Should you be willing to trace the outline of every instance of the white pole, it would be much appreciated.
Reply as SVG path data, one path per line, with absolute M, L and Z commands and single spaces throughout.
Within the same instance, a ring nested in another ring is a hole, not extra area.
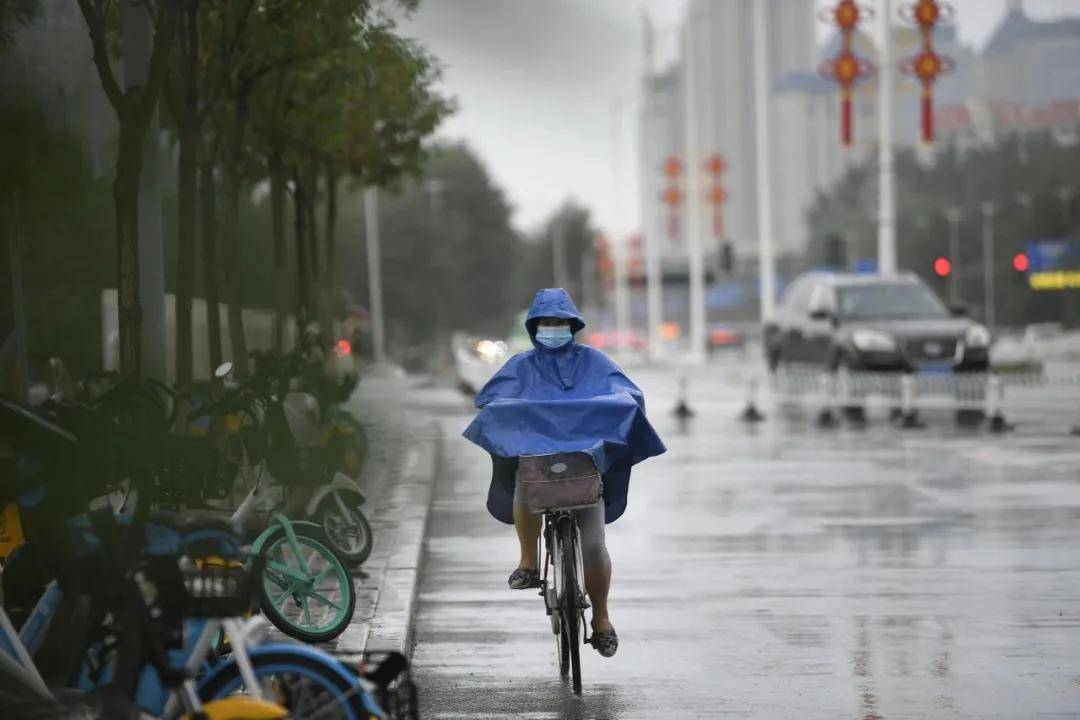
M 896 198 L 893 141 L 893 97 L 894 71 L 892 57 L 891 6 L 890 0 L 881 0 L 880 24 L 881 38 L 879 65 L 879 204 L 878 231 L 878 269 L 881 274 L 894 274 L 897 269 L 896 239 L 895 234 Z
M 950 227 L 949 242 L 949 259 L 952 266 L 952 270 L 949 276 L 949 290 L 950 302 L 955 306 L 960 303 L 959 282 L 959 273 L 960 263 L 959 259 L 960 247 L 960 238 L 959 233 L 962 214 L 959 208 L 953 207 L 946 210 L 946 217 Z
M 993 221 L 995 208 L 992 202 L 987 201 L 982 203 L 981 207 L 983 218 L 983 231 L 982 235 L 983 251 L 984 293 L 984 302 L 985 322 L 990 328 L 994 327 L 996 318 L 994 293 L 995 289 Z
M 368 267 L 368 276 L 371 318 L 371 324 L 374 362 L 379 363 L 385 361 L 384 326 L 381 281 L 381 268 L 378 217 L 378 188 L 373 186 L 365 189 L 364 197 L 365 205 L 366 239 Z
M 554 286 L 566 289 L 568 284 L 565 252 L 566 216 L 561 213 L 555 217 L 552 232 L 553 262 L 553 278 Z
M 770 76 L 766 48 L 767 39 L 766 20 L 766 0 L 756 0 L 753 7 L 754 39 L 754 60 L 756 135 L 755 139 L 756 149 L 758 212 L 760 305 L 762 320 L 767 320 L 773 316 L 775 294 L 774 281 L 773 224 L 771 194 L 771 169 L 770 146 L 771 139 L 768 86 Z
M 647 307 L 649 338 L 649 353 L 652 360 L 660 359 L 663 353 L 662 346 L 663 340 L 661 332 L 662 319 L 662 276 L 660 271 L 659 246 L 661 234 L 662 212 L 660 202 L 652 206 L 656 208 L 655 217 L 651 219 L 645 217 L 643 225 L 646 229 L 644 238 L 646 259 Z M 647 187 L 651 187 L 643 175 L 642 183 Z M 655 168 L 651 169 L 655 173 Z
M 616 329 L 620 343 L 624 342 L 629 328 L 628 270 L 629 256 L 628 237 L 620 232 L 611 238 L 611 246 L 613 253 L 614 269 Z M 616 99 L 611 102 L 610 113 L 610 120 L 613 192 L 613 205 L 616 215 L 615 223 L 622 223 L 621 183 L 622 173 L 620 152 L 622 135 L 621 112 L 621 100 Z
M 685 164 L 687 183 L 686 203 L 687 221 L 687 240 L 689 283 L 689 358 L 693 361 L 703 360 L 705 352 L 705 317 L 703 276 L 704 272 L 701 231 L 702 227 L 702 195 L 701 176 L 703 171 L 700 147 L 698 111 L 702 98 L 696 85 L 693 32 L 696 17 L 692 13 L 686 21 L 684 43 L 686 139 L 686 153 Z

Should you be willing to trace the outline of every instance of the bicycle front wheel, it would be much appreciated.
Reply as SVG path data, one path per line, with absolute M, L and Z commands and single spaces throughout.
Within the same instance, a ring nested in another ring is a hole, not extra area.
M 249 658 L 263 698 L 281 704 L 295 718 L 317 717 L 321 720 L 365 720 L 385 715 L 368 692 L 358 686 L 358 679 L 346 677 L 340 669 L 332 666 L 335 661 L 329 658 L 324 660 L 305 652 L 279 646 L 253 652 Z M 240 694 L 250 694 L 251 689 L 246 686 L 236 662 L 232 659 L 208 674 L 198 685 L 198 695 L 204 703 Z
M 272 536 L 264 546 L 262 554 L 266 559 L 260 585 L 260 599 L 263 612 L 275 626 L 290 636 L 309 643 L 326 642 L 339 636 L 350 624 L 355 607 L 356 597 L 350 572 L 330 548 L 321 531 L 310 526 L 295 525 L 296 543 L 291 541 L 283 530 Z
M 560 652 L 562 657 L 568 656 L 573 693 L 581 695 L 582 688 L 580 658 L 582 610 L 580 606 L 582 594 L 578 578 L 578 540 L 575 524 L 568 518 L 561 522 L 559 528 L 559 540 L 562 559 L 562 596 L 560 604 L 562 619 L 562 626 Z

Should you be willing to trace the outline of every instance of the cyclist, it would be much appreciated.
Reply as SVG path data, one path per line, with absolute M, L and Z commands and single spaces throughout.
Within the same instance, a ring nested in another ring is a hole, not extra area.
M 579 451 L 589 452 L 603 474 L 604 503 L 578 512 L 585 586 L 592 605 L 593 646 L 604 658 L 615 655 L 619 639 L 611 622 L 607 600 L 613 570 L 605 542 L 604 525 L 618 519 L 626 508 L 630 466 L 666 450 L 644 415 L 644 398 L 640 389 L 603 352 L 575 342 L 575 335 L 585 327 L 584 319 L 564 289 L 539 289 L 524 322 L 535 349 L 513 356 L 477 395 L 475 403 L 480 412 L 464 435 L 490 452 L 494 466 L 487 507 L 497 520 L 515 525 L 520 546 L 520 561 L 508 580 L 511 589 L 536 588 L 540 584 L 537 550 L 542 517 L 526 510 L 514 483 L 518 456 Z

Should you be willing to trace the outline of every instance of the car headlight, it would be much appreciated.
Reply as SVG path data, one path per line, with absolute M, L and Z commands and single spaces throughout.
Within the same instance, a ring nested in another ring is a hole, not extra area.
M 864 329 L 854 331 L 851 337 L 852 343 L 858 351 L 869 352 L 893 352 L 897 350 L 896 340 L 890 335 L 884 332 L 873 330 Z
M 508 352 L 508 348 L 505 342 L 500 341 L 480 340 L 475 347 L 476 353 L 485 361 L 491 363 L 495 363 L 506 358 Z
M 968 328 L 965 334 L 965 343 L 968 347 L 975 348 L 985 348 L 990 345 L 992 337 L 988 328 L 983 325 L 976 324 Z

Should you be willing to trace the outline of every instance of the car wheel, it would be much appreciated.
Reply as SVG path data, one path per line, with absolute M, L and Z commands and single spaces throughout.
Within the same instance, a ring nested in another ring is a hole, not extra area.
M 851 373 L 852 369 L 850 361 L 842 351 L 838 350 L 833 353 L 829 363 L 829 371 L 834 374 L 837 385 L 843 389 L 845 394 L 840 399 L 839 408 L 845 419 L 857 424 L 866 424 L 866 412 L 864 403 L 860 402 L 862 396 L 852 388 Z
M 985 419 L 985 414 L 983 410 L 973 409 L 961 409 L 956 411 L 956 424 L 961 427 L 969 428 L 976 427 L 982 424 Z
M 769 372 L 776 372 L 778 369 L 782 359 L 781 356 L 781 351 L 779 347 L 774 348 L 769 348 L 766 354 L 766 361 Z

